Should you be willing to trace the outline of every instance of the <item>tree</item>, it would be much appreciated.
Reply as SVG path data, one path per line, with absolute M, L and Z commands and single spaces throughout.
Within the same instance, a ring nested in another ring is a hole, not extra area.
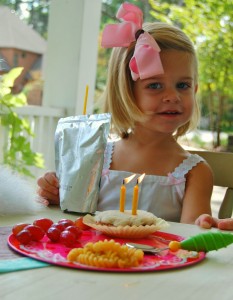
M 48 24 L 49 10 L 50 0 L 0 0 L 0 5 L 4 5 L 7 6 L 16 12 L 19 16 L 19 17 L 32 26 L 34 30 L 36 30 L 39 34 L 45 38 L 47 38 L 47 30 Z

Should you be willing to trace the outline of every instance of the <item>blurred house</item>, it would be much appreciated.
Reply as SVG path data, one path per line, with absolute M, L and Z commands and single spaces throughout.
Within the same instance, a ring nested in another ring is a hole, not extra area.
M 1 73 L 8 72 L 11 68 L 18 67 L 22 67 L 24 68 L 22 73 L 15 81 L 13 89 L 12 88 L 13 93 L 19 93 L 26 85 L 28 104 L 40 105 L 42 100 L 42 85 L 43 61 L 46 50 L 47 43 L 45 39 L 40 36 L 39 34 L 26 24 L 14 13 L 7 7 L 3 6 L 0 6 L 0 62 Z

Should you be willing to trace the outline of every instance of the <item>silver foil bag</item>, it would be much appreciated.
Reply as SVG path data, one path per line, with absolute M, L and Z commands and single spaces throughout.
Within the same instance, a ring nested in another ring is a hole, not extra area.
M 55 134 L 55 156 L 56 174 L 59 180 L 60 188 L 60 206 L 62 210 L 66 211 L 82 213 L 95 213 L 97 206 L 100 180 L 104 161 L 104 153 L 110 128 L 111 115 L 107 113 L 105 114 L 99 114 L 75 116 L 59 119 Z

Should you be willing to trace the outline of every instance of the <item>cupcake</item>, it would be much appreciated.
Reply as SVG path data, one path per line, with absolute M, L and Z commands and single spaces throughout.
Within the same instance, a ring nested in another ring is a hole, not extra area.
M 107 235 L 112 237 L 125 238 L 143 238 L 149 235 L 158 230 L 168 227 L 168 223 L 164 220 L 160 218 L 157 218 L 154 214 L 142 210 L 138 210 L 136 215 L 132 215 L 131 210 L 127 210 L 123 212 L 116 210 L 107 210 L 109 211 L 97 212 L 95 216 L 87 215 L 83 218 L 83 222 L 87 225 Z

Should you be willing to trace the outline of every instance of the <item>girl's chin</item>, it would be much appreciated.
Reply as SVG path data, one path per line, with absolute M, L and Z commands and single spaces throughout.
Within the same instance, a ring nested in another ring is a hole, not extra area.
M 164 134 L 173 135 L 177 130 L 178 129 L 173 127 L 171 128 L 165 127 L 161 128 L 163 127 L 157 127 L 150 124 L 145 124 L 146 123 L 142 124 L 137 124 L 136 128 L 134 129 L 139 128 L 137 129 L 141 128 L 141 130 L 147 130 L 148 133 L 149 131 L 155 133 Z

